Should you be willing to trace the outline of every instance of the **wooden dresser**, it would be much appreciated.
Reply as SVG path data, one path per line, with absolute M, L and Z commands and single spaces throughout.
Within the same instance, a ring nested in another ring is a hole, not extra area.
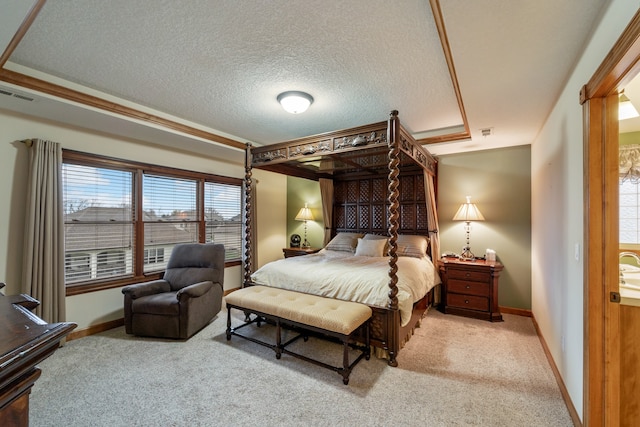
M 289 247 L 287 248 L 283 248 L 283 251 L 285 258 L 293 257 L 297 256 L 301 256 L 316 253 L 321 250 L 317 248 L 309 248 L 293 247 Z
M 58 323 L 48 324 L 30 311 L 39 305 L 38 301 L 26 295 L 6 296 L 0 295 L 0 424 L 8 426 L 29 426 L 29 395 L 32 387 L 42 371 L 35 365 L 49 356 L 57 349 L 61 340 L 77 326 L 75 323 Z
M 456 258 L 443 258 L 438 261 L 441 278 L 443 282 L 442 303 L 441 308 L 446 313 L 459 315 L 492 321 L 503 321 L 502 316 L 499 310 L 498 299 L 498 283 L 500 273 L 503 269 L 503 265 L 496 261 L 488 262 L 484 260 L 462 261 Z

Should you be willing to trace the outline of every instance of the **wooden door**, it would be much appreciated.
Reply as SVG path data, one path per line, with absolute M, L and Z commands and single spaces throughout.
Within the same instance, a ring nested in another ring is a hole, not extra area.
M 584 426 L 635 426 L 640 418 L 640 308 L 610 301 L 611 292 L 619 292 L 618 261 L 619 244 L 618 169 L 618 91 L 640 72 L 640 17 L 637 13 L 610 53 L 580 94 L 584 112 L 585 134 L 584 166 L 585 178 L 584 192 L 585 214 L 585 322 L 584 401 L 583 422 Z

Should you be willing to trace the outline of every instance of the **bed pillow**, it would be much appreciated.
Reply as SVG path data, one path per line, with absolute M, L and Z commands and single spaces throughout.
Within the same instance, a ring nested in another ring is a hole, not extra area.
M 427 256 L 428 240 L 427 236 L 415 235 L 398 235 L 397 242 L 397 250 L 396 252 L 398 256 L 421 257 Z
M 363 234 L 359 233 L 339 232 L 325 247 L 326 250 L 341 251 L 350 252 L 354 252 L 358 242 L 358 238 L 362 238 Z
M 356 256 L 379 257 L 384 256 L 384 249 L 386 245 L 386 239 L 368 239 L 358 238 L 358 241 L 355 253 Z

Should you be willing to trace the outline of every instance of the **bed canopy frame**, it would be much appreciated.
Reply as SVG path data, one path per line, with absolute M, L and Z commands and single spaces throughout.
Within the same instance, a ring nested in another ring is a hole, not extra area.
M 387 351 L 390 366 L 397 366 L 396 356 L 404 342 L 412 333 L 414 327 L 418 324 L 429 304 L 433 302 L 433 292 L 414 304 L 414 313 L 408 324 L 401 328 L 397 296 L 397 239 L 400 228 L 401 205 L 399 188 L 401 181 L 407 174 L 420 177 L 427 173 L 435 181 L 437 170 L 437 160 L 401 125 L 397 110 L 392 110 L 388 120 L 363 126 L 311 136 L 267 146 L 253 147 L 247 143 L 245 162 L 245 216 L 246 232 L 244 286 L 251 286 L 252 262 L 251 245 L 252 237 L 251 210 L 252 168 L 260 169 L 313 180 L 326 179 L 346 183 L 371 179 L 378 183 L 385 182 L 387 187 L 382 189 L 386 196 L 378 210 L 388 218 L 379 225 L 349 224 L 343 217 L 335 219 L 330 226 L 332 235 L 339 231 L 388 233 L 389 281 L 389 301 L 386 308 L 373 307 L 374 315 L 371 324 L 372 344 Z M 428 216 L 424 209 L 419 212 L 413 208 L 412 215 L 422 218 L 422 233 L 417 229 L 409 230 L 412 234 L 431 235 L 430 253 L 438 254 L 437 233 L 437 216 L 434 202 L 432 211 Z M 422 195 L 421 206 L 429 205 L 428 195 Z M 430 217 L 435 224 L 427 224 L 426 217 Z M 430 188 L 435 189 L 435 183 Z

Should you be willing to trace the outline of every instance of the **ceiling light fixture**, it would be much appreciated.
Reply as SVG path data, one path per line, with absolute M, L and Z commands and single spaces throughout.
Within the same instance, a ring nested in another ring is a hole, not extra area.
M 297 91 L 288 91 L 280 94 L 277 98 L 278 102 L 281 104 L 284 110 L 292 114 L 299 114 L 305 112 L 313 102 L 313 97 L 305 92 Z
M 633 105 L 628 97 L 623 93 L 619 97 L 619 121 L 622 120 L 638 117 L 639 114 Z

